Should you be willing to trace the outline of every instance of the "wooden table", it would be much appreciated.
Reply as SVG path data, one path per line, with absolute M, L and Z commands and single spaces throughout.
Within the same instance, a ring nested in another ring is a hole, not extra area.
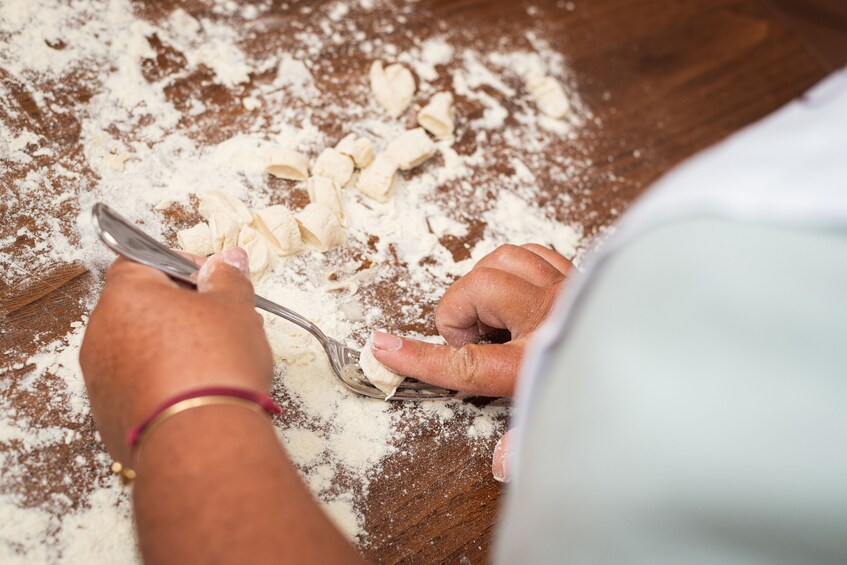
M 568 188 L 576 202 L 569 212 L 592 235 L 609 225 L 654 179 L 685 158 L 776 109 L 822 78 L 827 73 L 760 1 L 756 0 L 580 0 L 559 3 L 539 0 L 529 12 L 522 3 L 508 1 L 446 0 L 421 2 L 404 26 L 414 29 L 431 29 L 441 22 L 472 45 L 484 47 L 503 35 L 519 35 L 531 27 L 569 59 L 583 101 L 600 120 L 586 127 L 586 157 L 594 163 L 590 173 Z M 372 542 L 364 550 L 367 557 L 380 562 L 485 562 L 489 555 L 501 489 L 489 476 L 487 456 L 462 445 L 445 446 L 423 437 L 424 451 L 419 453 L 413 478 L 402 492 L 394 482 L 378 480 L 372 485 L 366 524 Z M 52 417 L 37 394 L 16 392 L 15 382 L 29 371 L 8 368 L 27 359 L 39 346 L 67 333 L 71 321 L 80 319 L 87 298 L 100 282 L 80 264 L 55 264 L 40 272 L 28 273 L 0 289 L 1 345 L 3 353 L 2 393 L 31 414 L 43 414 L 36 423 L 49 423 Z M 56 115 L 45 115 L 24 87 L 0 67 L 0 78 L 13 95 L 0 106 L 0 118 L 13 128 L 25 125 L 61 145 L 66 152 L 80 151 L 79 124 Z M 76 501 L 84 492 L 84 487 L 40 483 L 40 476 L 57 472 L 78 452 L 96 448 L 91 421 L 78 427 L 85 441 L 53 448 L 31 462 L 33 476 L 21 484 L 34 503 L 52 491 L 63 492 Z M 0 182 L 0 238 L 7 238 L 28 223 L 28 211 L 38 203 L 16 200 L 14 183 L 36 164 L 24 166 L 7 163 Z M 238 110 L 234 109 L 216 118 L 204 117 L 210 140 L 238 130 Z M 68 106 L 84 103 L 91 94 L 69 88 L 61 96 Z M 7 250 L 17 257 L 29 252 L 33 241 L 20 236 Z M 151 14 L 172 8 L 168 1 L 137 8 Z M 410 462 L 397 458 L 388 462 L 388 471 L 401 471 Z M 10 122 L 9 109 L 24 109 L 26 118 Z M 63 209 L 70 218 L 78 212 L 74 198 Z M 352 63 L 350 72 L 361 73 L 367 61 Z M 163 55 L 157 63 L 164 68 L 169 63 Z M 188 9 L 203 7 L 193 2 L 186 5 Z M 279 9 L 282 23 L 289 17 Z

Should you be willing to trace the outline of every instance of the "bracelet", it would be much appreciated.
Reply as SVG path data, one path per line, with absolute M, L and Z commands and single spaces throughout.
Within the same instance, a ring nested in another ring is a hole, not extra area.
M 208 405 L 236 405 L 251 409 L 261 414 L 266 413 L 271 416 L 280 414 L 282 410 L 269 396 L 248 390 L 224 387 L 210 387 L 186 392 L 176 396 L 156 408 L 153 413 L 140 423 L 129 430 L 126 441 L 130 451 L 130 462 L 132 466 L 136 466 L 142 450 L 144 439 L 163 422 L 174 415 L 190 409 Z M 120 476 L 125 485 L 130 482 L 137 476 L 133 468 L 126 467 L 116 460 L 111 467 L 112 472 Z

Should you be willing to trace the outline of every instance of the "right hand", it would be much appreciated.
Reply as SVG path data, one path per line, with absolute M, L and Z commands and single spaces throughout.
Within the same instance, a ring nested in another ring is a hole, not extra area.
M 397 373 L 443 387 L 486 396 L 509 396 L 513 394 L 526 345 L 532 334 L 546 319 L 564 282 L 573 269 L 573 264 L 555 251 L 537 244 L 527 244 L 522 246 L 503 245 L 479 261 L 470 272 L 450 286 L 436 308 L 435 321 L 437 329 L 448 345 L 437 345 L 377 332 L 373 335 L 374 355 L 377 360 Z M 507 329 L 512 339 L 504 344 L 478 344 L 479 336 L 494 329 Z

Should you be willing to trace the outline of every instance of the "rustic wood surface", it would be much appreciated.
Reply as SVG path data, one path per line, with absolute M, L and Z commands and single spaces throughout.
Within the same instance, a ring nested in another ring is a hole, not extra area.
M 590 235 L 610 224 L 653 180 L 681 160 L 778 108 L 823 77 L 827 71 L 760 0 L 603 0 L 532 3 L 538 9 L 529 16 L 525 4 L 510 1 L 449 0 L 423 1 L 406 26 L 426 28 L 443 22 L 447 28 L 467 29 L 470 42 L 536 28 L 570 63 L 580 95 L 599 120 L 591 128 L 594 142 L 589 149 L 595 170 L 576 196 L 582 204 L 570 211 L 572 219 L 583 224 Z M 386 475 L 402 474 L 405 483 L 377 479 L 371 487 L 365 525 L 371 542 L 364 550 L 368 558 L 385 563 L 481 563 L 488 560 L 501 488 L 490 478 L 487 456 L 466 445 L 441 443 L 424 434 L 413 462 L 398 455 L 387 463 Z M 4 353 L 3 367 L 26 360 L 41 345 L 63 335 L 84 312 L 86 300 L 101 282 L 79 264 L 57 264 L 41 272 L 26 273 L 15 285 L 0 287 L 0 348 Z M 67 152 L 80 151 L 79 124 L 43 114 L 23 88 L 4 72 L 0 61 L 0 78 L 16 98 L 10 102 L 27 111 L 29 126 L 41 134 L 62 142 Z M 0 178 L 0 238 L 8 238 L 26 223 L 27 208 L 16 203 L 11 181 L 23 172 L 8 170 Z M 224 124 L 204 115 L 210 138 L 238 129 L 238 115 L 225 114 Z M 71 89 L 63 94 L 69 105 L 84 103 L 92 94 Z M 75 454 L 58 450 L 44 466 L 58 468 Z M 32 242 L 20 237 L 5 252 L 28 254 Z M 138 11 L 165 11 L 164 3 L 150 3 Z M 6 372 L 1 379 L 12 382 L 27 368 Z M 72 199 L 66 212 L 73 217 L 78 212 Z M 279 7 L 280 22 L 286 22 L 286 11 Z M 37 398 L 21 397 L 19 402 L 37 402 Z

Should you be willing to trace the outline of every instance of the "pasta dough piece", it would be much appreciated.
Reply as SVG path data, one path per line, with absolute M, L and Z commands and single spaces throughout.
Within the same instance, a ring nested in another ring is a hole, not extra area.
M 418 123 L 438 139 L 442 140 L 451 138 L 455 128 L 455 111 L 453 97 L 450 92 L 439 92 L 432 97 L 427 105 L 420 110 L 417 115 Z
M 393 64 L 383 68 L 383 62 L 378 60 L 372 64 L 369 73 L 371 88 L 376 100 L 388 113 L 391 117 L 396 118 L 402 115 L 411 102 L 416 89 L 414 79 L 410 71 L 400 64 Z
M 387 201 L 392 186 L 398 169 L 398 165 L 394 158 L 384 153 L 380 153 L 375 158 L 372 164 L 362 171 L 357 183 L 356 187 L 360 192 L 369 197 L 383 203 Z
M 209 217 L 208 222 L 211 236 L 213 251 L 218 252 L 237 245 L 239 232 L 242 225 L 227 213 L 215 212 Z
M 373 145 L 369 139 L 357 136 L 353 133 L 346 135 L 337 145 L 336 148 L 339 152 L 352 158 L 356 168 L 362 169 L 368 166 L 374 160 L 374 154 Z
M 214 214 L 221 214 L 229 216 L 233 221 L 240 225 L 249 224 L 252 220 L 252 215 L 246 205 L 238 199 L 222 191 L 208 191 L 199 196 L 200 200 L 198 210 L 201 216 L 209 221 Z
M 525 85 L 541 112 L 555 119 L 561 119 L 568 113 L 570 106 L 568 99 L 561 85 L 552 77 L 529 73 L 525 79 Z
M 386 394 L 385 400 L 390 399 L 395 393 L 397 388 L 401 383 L 406 378 L 392 371 L 383 365 L 374 357 L 372 349 L 372 343 L 369 338 L 360 354 L 359 364 L 366 378 L 375 386 Z
M 254 216 L 253 224 L 257 231 L 266 239 L 277 254 L 283 256 L 292 255 L 304 249 L 304 245 L 297 222 L 286 207 L 279 205 L 274 205 L 257 212 Z
M 318 250 L 324 252 L 344 241 L 344 232 L 336 215 L 325 205 L 317 203 L 310 203 L 301 211 L 295 217 L 300 227 L 301 235 L 304 241 Z
M 309 167 L 308 158 L 303 154 L 296 151 L 278 148 L 273 148 L 270 153 L 265 171 L 275 177 L 289 180 L 302 181 L 307 179 L 309 175 Z
M 354 163 L 351 157 L 343 154 L 337 150 L 332 148 L 326 148 L 319 156 L 316 160 L 312 168 L 312 175 L 317 176 L 330 178 L 339 187 L 344 187 L 351 177 L 354 171 Z
M 436 146 L 424 129 L 419 127 L 406 131 L 388 144 L 385 153 L 394 159 L 402 170 L 409 170 L 423 163 L 435 154 L 436 150 Z
M 212 241 L 211 231 L 208 224 L 201 222 L 190 228 L 177 232 L 177 240 L 181 249 L 188 253 L 199 256 L 206 256 L 211 255 L 214 251 Z
M 344 219 L 344 212 L 342 204 L 341 196 L 336 184 L 330 178 L 318 176 L 313 176 L 308 179 L 307 186 L 309 197 L 311 202 L 326 205 L 343 223 Z
M 260 279 L 267 269 L 273 265 L 274 255 L 268 242 L 258 231 L 248 226 L 241 228 L 238 237 L 238 246 L 242 248 L 247 254 L 249 262 L 249 268 L 251 276 L 254 280 Z

